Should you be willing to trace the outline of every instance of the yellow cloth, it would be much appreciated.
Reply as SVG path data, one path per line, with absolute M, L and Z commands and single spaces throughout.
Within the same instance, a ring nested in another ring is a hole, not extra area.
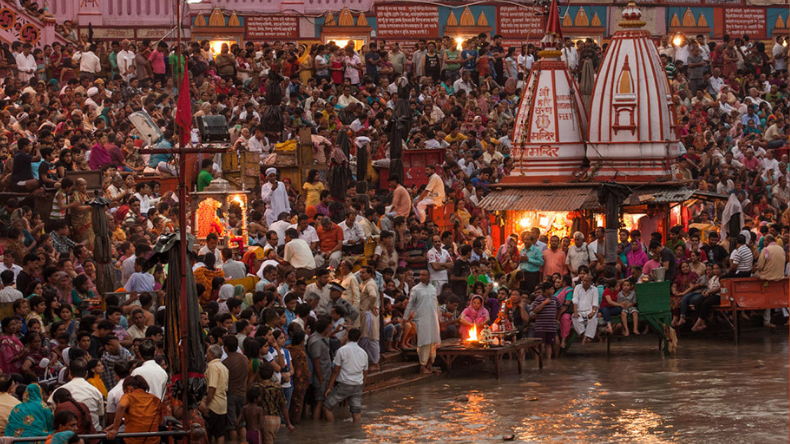
M 321 192 L 325 189 L 324 185 L 320 181 L 315 184 L 308 183 L 304 183 L 303 189 L 306 194 L 306 199 L 305 206 L 314 206 L 320 203 L 320 196 Z
M 98 374 L 96 374 L 90 378 L 86 379 L 86 381 L 96 388 L 101 392 L 103 396 L 106 400 L 108 392 L 106 388 L 104 383 Z
M 297 144 L 296 140 L 292 139 L 281 143 L 274 144 L 277 151 L 292 151 L 296 149 L 297 145 Z

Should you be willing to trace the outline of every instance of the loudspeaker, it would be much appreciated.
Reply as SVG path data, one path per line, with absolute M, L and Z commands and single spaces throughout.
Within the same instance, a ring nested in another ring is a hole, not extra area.
M 161 140 L 162 140 L 164 136 L 161 130 L 146 112 L 139 111 L 133 113 L 128 117 L 131 122 L 140 133 L 149 146 L 153 146 Z
M 230 143 L 230 136 L 226 120 L 224 116 L 218 115 L 220 116 L 202 116 L 197 118 L 198 127 L 202 142 L 221 142 Z

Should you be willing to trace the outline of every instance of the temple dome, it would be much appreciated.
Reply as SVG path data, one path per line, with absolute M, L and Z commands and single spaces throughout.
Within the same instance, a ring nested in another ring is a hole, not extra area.
M 588 117 L 575 80 L 568 72 L 566 63 L 560 59 L 561 52 L 553 49 L 555 44 L 563 41 L 561 31 L 556 0 L 552 4 L 543 43 L 547 49 L 540 52 L 542 58 L 534 63 L 524 89 L 524 95 L 520 103 L 515 122 L 511 153 L 514 163 L 514 169 L 510 176 L 503 178 L 503 183 L 543 182 L 547 181 L 566 182 L 573 180 L 573 175 L 582 165 L 585 155 L 585 140 L 588 123 Z
M 621 26 L 626 28 L 613 34 L 595 81 L 591 103 L 587 155 L 594 170 L 594 180 L 643 181 L 670 176 L 670 159 L 678 154 L 678 148 L 674 117 L 671 105 L 671 89 L 656 48 L 648 32 L 640 29 L 644 24 L 641 12 L 632 1 L 623 10 Z

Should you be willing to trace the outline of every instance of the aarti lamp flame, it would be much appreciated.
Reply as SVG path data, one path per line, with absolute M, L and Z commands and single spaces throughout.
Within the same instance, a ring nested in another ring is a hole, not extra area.
M 477 329 L 475 324 L 469 331 L 469 337 L 466 339 L 469 341 L 478 341 L 479 339 Z

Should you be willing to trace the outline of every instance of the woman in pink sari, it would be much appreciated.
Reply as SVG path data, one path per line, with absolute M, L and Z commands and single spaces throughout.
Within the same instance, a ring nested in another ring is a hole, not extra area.
M 460 320 L 461 325 L 460 328 L 461 338 L 467 338 L 470 329 L 476 325 L 478 333 L 483 329 L 485 324 L 489 321 L 489 313 L 483 306 L 483 297 L 477 294 L 472 296 L 471 305 L 464 310 L 461 315 Z
M 2 320 L 2 336 L 0 336 L 0 369 L 4 373 L 8 374 L 13 373 L 20 373 L 24 359 L 27 355 L 26 349 L 17 336 L 21 328 L 21 321 L 15 317 L 8 317 Z
M 96 143 L 92 148 L 90 155 L 90 159 L 89 164 L 91 170 L 98 170 L 102 167 L 106 165 L 110 165 L 112 161 L 110 154 L 106 147 L 99 143 Z
M 630 251 L 626 254 L 627 264 L 628 269 L 627 270 L 626 277 L 630 276 L 631 267 L 635 266 L 642 267 L 650 260 L 646 253 L 642 250 L 640 242 L 636 241 L 632 241 Z
M 560 349 L 565 348 L 567 339 L 571 331 L 573 308 L 572 300 L 573 296 L 573 288 L 571 276 L 567 274 L 562 276 L 555 274 L 554 279 L 555 296 L 561 304 L 561 308 L 558 312 L 559 327 L 561 340 L 559 344 Z

